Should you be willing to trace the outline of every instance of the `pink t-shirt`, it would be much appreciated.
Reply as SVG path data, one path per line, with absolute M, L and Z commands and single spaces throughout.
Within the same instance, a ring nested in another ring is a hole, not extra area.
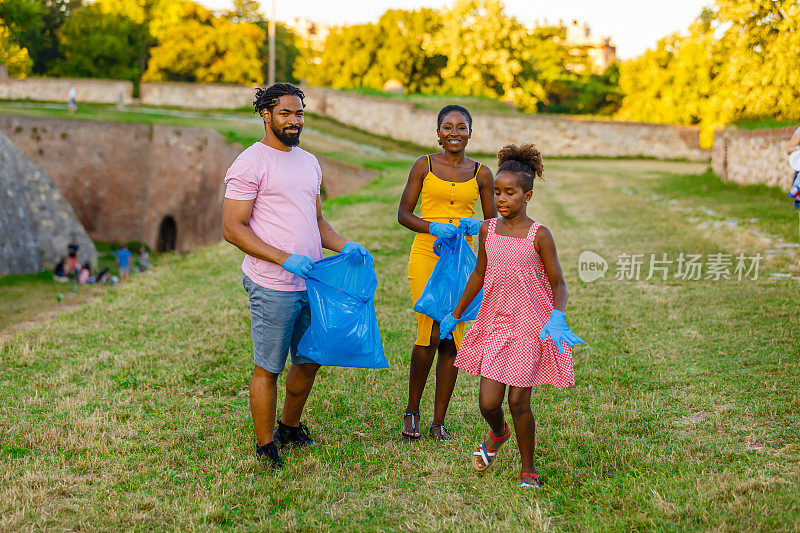
M 287 253 L 304 255 L 315 261 L 322 259 L 322 248 L 317 221 L 316 198 L 320 191 L 322 172 L 315 156 L 298 147 L 294 147 L 288 152 L 272 148 L 260 142 L 256 142 L 241 153 L 227 171 L 225 179 L 226 187 L 225 197 L 234 200 L 255 200 L 248 225 L 258 237 L 266 243 Z M 242 265 L 242 272 L 258 285 L 276 290 L 289 291 L 305 290 L 305 281 L 274 263 L 246 255 Z

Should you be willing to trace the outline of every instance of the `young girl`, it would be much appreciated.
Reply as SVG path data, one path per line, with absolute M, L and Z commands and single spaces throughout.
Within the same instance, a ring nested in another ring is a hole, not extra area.
M 498 154 L 498 172 L 494 184 L 495 206 L 502 217 L 484 221 L 480 227 L 477 264 L 454 311 L 440 323 L 441 338 L 445 338 L 455 327 L 461 315 L 482 287 L 483 301 L 476 321 L 464 338 L 454 363 L 457 367 L 481 377 L 479 399 L 480 411 L 490 427 L 489 436 L 477 448 L 472 457 L 473 467 L 479 472 L 488 469 L 500 447 L 511 435 L 501 406 L 505 390 L 509 386 L 508 400 L 521 457 L 522 465 L 520 487 L 540 487 L 538 475 L 534 466 L 535 424 L 530 404 L 532 386 L 548 383 L 560 388 L 574 384 L 571 347 L 583 341 L 568 328 L 564 312 L 567 300 L 567 287 L 562 274 L 552 234 L 548 228 L 526 216 L 527 203 L 532 197 L 534 178 L 541 178 L 543 167 L 540 152 L 531 144 L 518 147 L 513 145 L 505 146 Z

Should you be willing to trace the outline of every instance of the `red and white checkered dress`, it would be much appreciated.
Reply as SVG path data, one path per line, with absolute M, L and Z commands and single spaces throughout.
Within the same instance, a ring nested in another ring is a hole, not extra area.
M 540 257 L 534 246 L 534 239 L 540 224 L 534 221 L 525 239 L 499 235 L 495 231 L 497 219 L 491 219 L 485 245 L 487 264 L 483 289 L 483 300 L 476 320 L 463 340 L 456 357 L 455 366 L 469 373 L 482 376 L 511 386 L 524 387 L 546 384 L 562 387 L 574 385 L 572 350 L 564 343 L 565 355 L 561 355 L 550 336 L 544 342 L 539 339 L 540 332 L 548 320 L 553 309 L 553 298 L 551 286 Z

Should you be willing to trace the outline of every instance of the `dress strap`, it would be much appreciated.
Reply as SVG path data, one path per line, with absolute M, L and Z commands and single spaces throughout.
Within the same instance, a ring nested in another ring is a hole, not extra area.
M 432 169 L 431 162 L 430 154 L 426 154 L 428 164 L 429 172 L 430 173 L 432 173 Z
M 479 171 L 482 165 L 481 163 L 477 162 L 475 162 L 475 171 L 473 177 L 473 179 L 477 177 Z
M 489 219 L 489 227 L 488 229 L 490 234 L 495 234 L 496 232 L 496 228 L 497 218 L 495 217 L 496 218 Z
M 535 221 L 534 221 L 530 228 L 527 236 L 526 239 L 532 241 L 530 242 L 534 242 L 536 234 L 541 224 Z

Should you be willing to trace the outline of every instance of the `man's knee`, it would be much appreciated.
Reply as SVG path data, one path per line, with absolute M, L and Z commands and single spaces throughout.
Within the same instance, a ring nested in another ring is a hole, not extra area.
M 266 370 L 262 368 L 255 364 L 254 367 L 252 378 L 253 381 L 261 381 L 276 382 L 280 374 L 271 372 Z
M 321 365 L 317 363 L 299 363 L 297 364 L 293 363 L 293 365 L 301 374 L 307 378 L 314 378 Z

